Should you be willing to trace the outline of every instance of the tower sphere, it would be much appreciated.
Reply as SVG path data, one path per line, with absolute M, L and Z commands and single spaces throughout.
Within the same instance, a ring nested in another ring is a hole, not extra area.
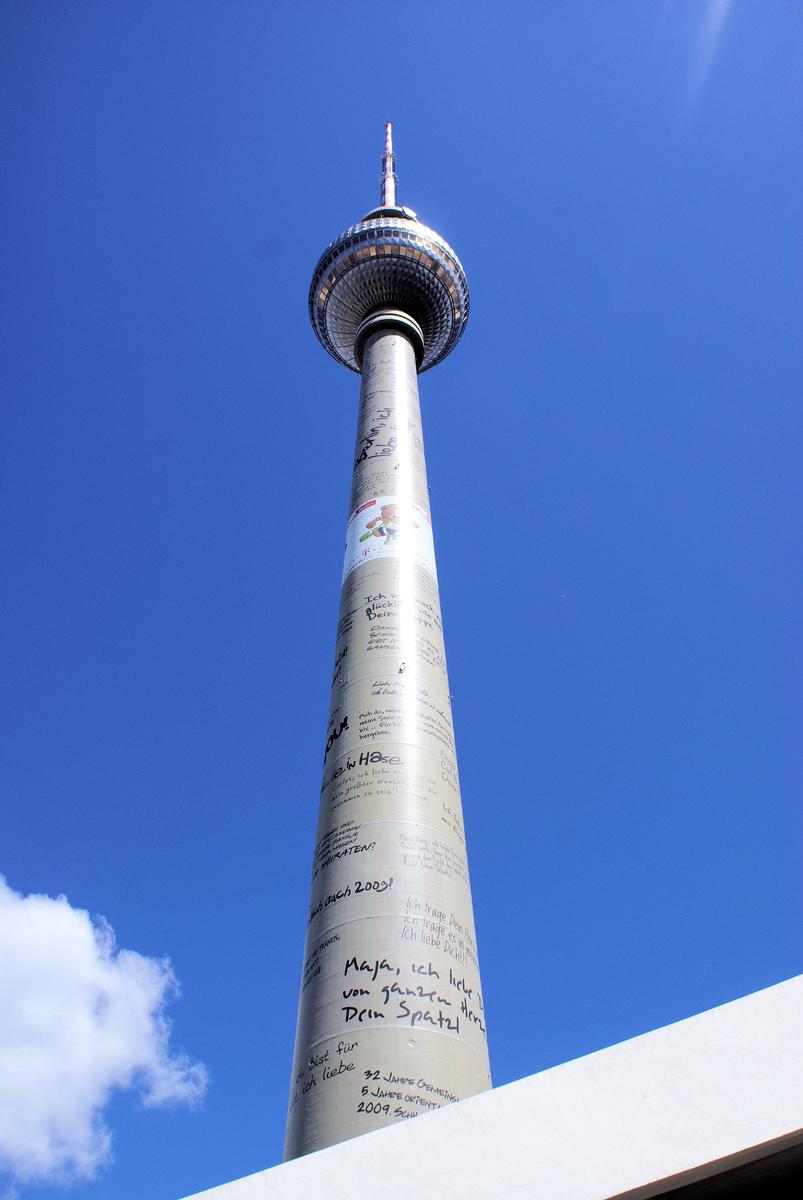
M 347 229 L 327 247 L 314 270 L 309 297 L 309 312 L 314 331 L 325 349 L 338 361 L 353 370 L 361 371 L 363 324 L 370 318 L 394 320 L 410 319 L 419 372 L 432 367 L 449 355 L 463 333 L 469 310 L 469 292 L 466 276 L 456 253 L 439 234 L 417 221 L 415 213 L 405 207 L 385 206 L 370 211 L 360 222 Z

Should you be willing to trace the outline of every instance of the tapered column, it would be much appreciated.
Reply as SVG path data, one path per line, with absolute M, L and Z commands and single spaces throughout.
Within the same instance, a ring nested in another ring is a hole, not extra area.
M 439 600 L 413 346 L 401 332 L 371 334 L 365 346 L 355 460 L 310 901 L 285 1151 L 291 1158 L 428 1111 L 491 1086 Z

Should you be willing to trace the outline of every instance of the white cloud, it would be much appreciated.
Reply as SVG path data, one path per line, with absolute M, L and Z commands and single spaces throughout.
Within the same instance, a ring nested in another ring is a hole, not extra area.
M 111 1136 L 103 1114 L 114 1090 L 136 1088 L 146 1106 L 197 1102 L 207 1088 L 206 1068 L 169 1051 L 170 1026 L 164 1014 L 165 1005 L 179 990 L 168 960 L 150 958 L 116 946 L 112 929 L 103 919 L 94 922 L 86 911 L 71 907 L 66 898 L 16 894 L 0 876 L 0 1171 L 17 1181 L 66 1181 L 75 1177 L 89 1178 L 110 1158 Z

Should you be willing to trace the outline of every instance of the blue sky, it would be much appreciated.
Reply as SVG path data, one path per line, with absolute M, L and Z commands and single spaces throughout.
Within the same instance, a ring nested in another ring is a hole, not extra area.
M 401 200 L 453 242 L 466 267 L 474 302 L 468 332 L 450 361 L 421 378 L 434 521 L 494 1080 L 504 1083 L 771 984 L 800 971 L 800 832 L 799 424 L 801 295 L 799 126 L 803 99 L 803 8 L 794 0 L 634 0 L 410 5 L 80 1 L 73 5 L 9 2 L 0 10 L 0 107 L 6 164 L 2 217 L 3 742 L 0 871 L 7 879 L 6 1004 L 0 998 L 0 1046 L 9 1051 L 33 978 L 48 981 L 47 1056 L 0 1094 L 0 1142 L 8 1182 L 29 1172 L 42 1094 L 74 1111 L 75 1078 L 113 1142 L 94 1178 L 59 1184 L 54 1163 L 43 1184 L 21 1181 L 20 1196 L 171 1200 L 280 1161 L 359 381 L 322 353 L 307 324 L 305 292 L 324 244 L 376 203 L 384 120 L 394 120 Z M 133 987 L 144 1008 L 140 1040 L 124 1060 L 108 1053 L 109 1024 L 93 1026 L 79 1066 L 63 1071 L 70 1002 Z M 93 941 L 87 913 L 106 918 L 125 954 Z M 21 901 L 33 893 L 70 903 Z

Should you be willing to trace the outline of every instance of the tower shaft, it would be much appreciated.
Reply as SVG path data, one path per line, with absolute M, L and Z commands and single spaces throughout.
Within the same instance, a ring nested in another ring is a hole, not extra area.
M 488 1089 L 490 1076 L 430 514 L 414 345 L 400 326 L 367 333 L 362 352 L 362 382 L 339 619 L 291 1087 L 285 1153 L 289 1159 Z

